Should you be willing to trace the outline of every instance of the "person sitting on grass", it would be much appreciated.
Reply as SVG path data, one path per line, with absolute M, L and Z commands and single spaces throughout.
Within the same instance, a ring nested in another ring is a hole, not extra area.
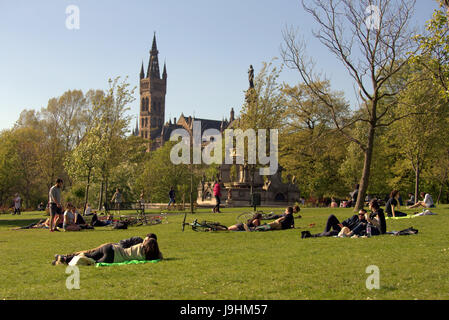
M 63 229 L 66 231 L 80 231 L 81 227 L 77 224 L 76 223 L 76 218 L 77 212 L 76 214 L 76 209 L 71 203 L 67 203 L 66 207 L 67 207 L 66 211 L 64 212 Z
M 93 215 L 92 209 L 89 203 L 87 203 L 86 206 L 85 210 L 84 215 L 87 216 Z
M 435 208 L 435 206 L 431 195 L 427 193 L 423 192 L 421 192 L 420 195 L 423 199 L 423 201 L 419 201 L 415 204 L 406 208 L 410 209 L 419 207 L 430 208 Z
M 294 223 L 293 210 L 294 212 L 293 207 L 287 207 L 283 216 L 268 224 L 266 224 L 259 226 L 255 228 L 255 231 L 260 231 L 279 230 L 283 230 L 288 229 L 295 228 Z
M 386 204 L 386 207 L 385 212 L 387 213 L 388 217 L 402 217 L 407 216 L 407 214 L 399 211 L 397 210 L 399 207 L 399 200 L 398 200 L 400 195 L 398 190 L 393 190 L 390 195 L 389 199 Z
M 341 231 L 345 227 L 351 230 L 355 229 L 359 224 L 366 221 L 365 216 L 366 210 L 363 209 L 358 212 L 358 214 L 351 217 L 347 219 L 342 222 L 340 222 L 336 216 L 332 214 L 328 217 L 324 231 L 320 233 L 313 235 L 308 231 L 301 231 L 301 238 L 318 237 L 328 237 L 337 236 Z
M 377 200 L 372 200 L 369 205 L 371 211 L 370 215 L 366 213 L 365 218 L 366 222 L 362 222 L 353 229 L 352 231 L 344 233 L 343 234 L 344 237 L 363 236 L 367 235 L 366 231 L 368 226 L 372 227 L 371 228 L 371 232 L 370 236 L 375 236 L 387 233 L 386 232 L 386 223 L 385 216 L 383 211 L 378 204 Z
M 252 218 L 248 219 L 246 223 L 241 223 L 228 227 L 229 232 L 230 231 L 253 231 L 256 227 L 260 226 L 261 222 L 262 214 L 258 213 L 255 213 Z
M 54 265 L 65 264 L 69 264 L 72 259 L 78 255 L 82 255 L 95 261 L 95 263 L 118 263 L 135 260 L 142 261 L 149 261 L 163 258 L 162 254 L 159 249 L 157 238 L 154 234 L 148 234 L 142 242 L 126 248 L 124 248 L 119 244 L 108 243 L 91 250 L 83 251 L 65 255 L 56 255 L 55 260 L 51 263 Z
M 409 193 L 408 196 L 409 196 L 409 200 L 407 200 L 406 204 L 407 206 L 411 206 L 415 204 L 415 197 L 413 193 Z
M 332 196 L 331 201 L 330 207 L 333 208 L 338 208 L 338 204 L 334 198 Z

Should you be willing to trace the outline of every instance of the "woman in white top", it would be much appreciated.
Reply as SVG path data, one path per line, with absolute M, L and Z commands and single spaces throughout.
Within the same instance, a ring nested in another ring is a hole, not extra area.
M 432 198 L 430 194 L 423 192 L 421 192 L 420 195 L 423 199 L 423 201 L 420 201 L 418 202 L 414 205 L 408 207 L 408 209 L 420 207 L 429 208 L 434 208 L 435 206 Z

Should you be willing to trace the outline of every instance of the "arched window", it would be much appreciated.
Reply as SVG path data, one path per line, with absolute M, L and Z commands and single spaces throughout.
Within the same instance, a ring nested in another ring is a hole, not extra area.
M 141 111 L 145 111 L 145 102 L 146 104 L 145 98 L 142 98 L 141 107 Z
M 148 127 L 148 118 L 145 118 L 145 127 Z
M 149 100 L 150 99 L 146 98 L 145 107 L 145 111 L 149 111 Z
M 145 127 L 145 122 L 143 117 L 141 120 L 141 128 Z

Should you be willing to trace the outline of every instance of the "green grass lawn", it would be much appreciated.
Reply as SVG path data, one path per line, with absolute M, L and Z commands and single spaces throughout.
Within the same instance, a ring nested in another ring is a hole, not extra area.
M 439 215 L 394 221 L 387 220 L 387 231 L 397 231 L 413 226 L 419 230 L 419 235 L 394 237 L 390 235 L 361 239 L 333 238 L 300 239 L 301 231 L 321 232 L 328 216 L 333 213 L 343 220 L 353 214 L 351 209 L 305 209 L 301 211 L 302 219 L 295 219 L 296 229 L 283 231 L 257 232 L 219 232 L 205 233 L 195 232 L 188 228 L 182 233 L 183 214 L 169 216 L 169 223 L 164 225 L 132 227 L 127 230 L 115 230 L 104 228 L 71 233 L 67 232 L 51 233 L 47 230 L 26 230 L 12 231 L 14 227 L 26 225 L 41 218 L 42 213 L 25 213 L 20 216 L 0 215 L 0 299 L 226 299 L 444 299 L 449 299 L 449 270 L 448 266 L 449 250 L 448 232 L 449 220 L 449 206 L 441 206 L 433 211 Z M 160 248 L 166 259 L 158 263 L 112 267 L 80 267 L 80 290 L 68 290 L 65 285 L 68 276 L 65 272 L 65 266 L 51 266 L 52 256 L 95 247 L 106 242 L 115 242 L 133 236 L 143 236 L 150 232 L 157 233 Z M 249 209 L 224 209 L 222 214 L 213 214 L 208 210 L 201 210 L 192 216 L 188 214 L 187 221 L 195 219 L 218 221 L 226 225 L 234 224 L 238 214 Z M 365 285 L 368 275 L 365 271 L 371 264 L 380 268 L 380 290 L 368 290 Z M 282 209 L 263 208 L 265 212 L 283 213 Z M 317 224 L 312 228 L 308 228 L 311 223 Z

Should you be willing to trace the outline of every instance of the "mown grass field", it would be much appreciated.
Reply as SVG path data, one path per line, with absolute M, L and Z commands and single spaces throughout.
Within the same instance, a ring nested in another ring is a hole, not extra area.
M 434 210 L 438 215 L 395 221 L 387 220 L 387 231 L 397 231 L 413 226 L 419 230 L 419 235 L 394 237 L 389 235 L 364 239 L 332 238 L 300 239 L 301 231 L 321 232 L 328 216 L 333 213 L 342 220 L 353 214 L 351 209 L 305 209 L 301 211 L 302 219 L 295 219 L 296 229 L 283 231 L 259 232 L 221 232 L 203 233 L 195 232 L 186 227 L 185 233 L 181 231 L 182 214 L 169 216 L 169 223 L 164 225 L 132 227 L 127 230 L 114 230 L 106 228 L 71 233 L 67 232 L 51 233 L 47 230 L 26 230 L 12 231 L 14 227 L 26 225 L 43 217 L 41 213 L 25 213 L 20 216 L 0 215 L 0 299 L 195 299 L 266 299 L 270 300 L 299 299 L 449 299 L 449 206 L 440 206 Z M 157 234 L 161 251 L 166 259 L 159 263 L 113 267 L 80 267 L 80 290 L 69 290 L 65 287 L 67 276 L 64 266 L 51 266 L 52 256 L 90 248 L 106 242 L 115 242 L 133 236 L 143 236 L 151 231 Z M 228 226 L 235 223 L 237 215 L 248 208 L 223 209 L 222 214 L 213 214 L 208 210 L 201 210 L 193 215 L 188 214 L 187 221 L 195 219 L 218 221 Z M 368 290 L 365 285 L 367 277 L 366 268 L 374 264 L 380 268 L 380 290 Z M 282 213 L 284 209 L 274 208 L 262 208 L 266 212 Z M 309 228 L 313 222 L 317 226 Z

